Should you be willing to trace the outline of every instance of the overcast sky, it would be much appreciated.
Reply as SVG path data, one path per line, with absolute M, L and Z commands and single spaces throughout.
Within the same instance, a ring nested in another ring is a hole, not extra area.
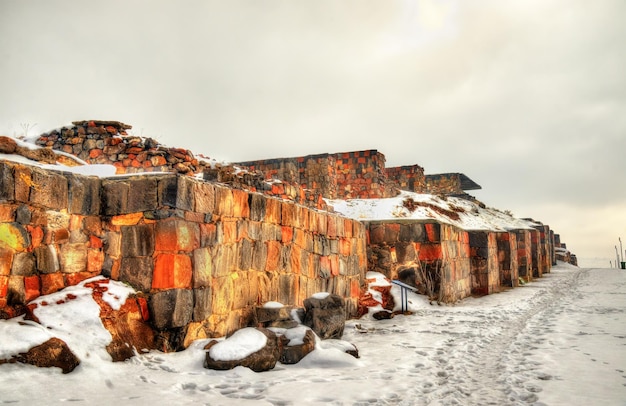
M 579 0 L 460 1 L 450 0 L 179 1 L 36 1 L 0 0 L 0 133 L 19 135 L 25 122 L 31 126 L 30 135 L 85 119 L 118 120 L 133 125 L 134 134 L 152 137 L 169 146 L 184 147 L 220 160 L 235 161 L 370 149 L 385 153 L 387 166 L 420 164 L 427 173 L 463 172 L 484 188 L 472 193 L 489 206 L 511 210 L 517 217 L 532 217 L 552 226 L 579 257 L 614 259 L 619 236 L 626 244 L 626 0 Z

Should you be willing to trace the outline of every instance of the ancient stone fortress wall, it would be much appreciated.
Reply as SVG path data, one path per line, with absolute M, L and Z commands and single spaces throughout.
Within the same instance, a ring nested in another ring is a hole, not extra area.
M 413 165 L 411 166 L 405 166 L 386 168 L 385 171 L 388 181 L 394 184 L 398 189 L 422 193 L 426 190 L 426 179 L 424 173 L 424 169 L 418 165 Z
M 371 221 L 365 223 L 368 231 L 368 270 L 382 273 L 391 279 L 399 279 L 418 287 L 422 293 L 427 293 L 426 279 L 430 279 L 434 284 L 432 293 L 441 292 L 439 301 L 452 303 L 471 295 L 470 265 L 470 249 L 468 233 L 451 225 L 435 223 L 424 223 L 412 221 Z
M 532 281 L 533 277 L 532 265 L 533 261 L 533 253 L 531 239 L 531 230 L 516 230 L 518 266 L 518 277 L 523 279 L 526 282 Z
M 461 186 L 460 174 L 454 173 L 445 173 L 447 174 L 429 175 L 425 175 L 425 189 L 421 192 L 437 195 L 448 195 L 463 194 L 464 192 Z
M 254 306 L 270 301 L 301 306 L 304 299 L 319 291 L 331 292 L 346 298 L 348 316 L 355 315 L 366 266 L 365 227 L 360 222 L 326 212 L 318 211 L 287 201 L 175 174 L 163 174 L 102 178 L 53 171 L 9 162 L 0 162 L 0 309 L 6 313 L 18 311 L 21 305 L 43 294 L 51 293 L 99 274 L 129 283 L 145 297 L 144 315 L 159 330 L 182 335 L 186 341 L 205 336 L 221 336 L 247 325 L 252 320 Z
M 299 183 L 303 188 L 315 191 L 330 199 L 371 198 L 381 198 L 394 196 L 398 193 L 393 183 L 388 182 L 387 175 L 385 171 L 385 158 L 383 154 L 375 150 L 360 151 L 330 154 L 312 155 L 303 157 L 270 159 L 235 163 L 236 165 L 244 167 L 252 171 L 259 170 L 266 174 L 266 178 L 274 178 Z

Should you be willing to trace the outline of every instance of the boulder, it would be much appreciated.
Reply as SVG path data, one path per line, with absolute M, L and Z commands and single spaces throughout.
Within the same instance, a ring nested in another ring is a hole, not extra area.
M 345 300 L 340 296 L 332 294 L 318 294 L 304 300 L 305 311 L 305 315 L 303 324 L 309 327 L 322 339 L 340 339 L 343 334 L 345 322 Z
M 246 328 L 236 332 L 230 337 L 225 340 L 220 342 L 213 340 L 205 346 L 206 354 L 204 365 L 206 369 L 225 370 L 233 369 L 238 366 L 243 366 L 251 369 L 256 372 L 261 372 L 273 369 L 280 357 L 280 342 L 278 336 L 271 331 L 263 328 Z M 250 344 L 249 341 L 242 337 L 245 335 L 259 337 L 252 330 L 258 331 L 266 337 L 266 342 L 263 347 L 240 359 L 236 355 L 238 348 L 233 348 L 234 356 L 228 357 L 220 357 L 216 355 L 227 346 L 246 346 Z
M 17 148 L 17 144 L 15 140 L 9 137 L 4 136 L 0 136 L 0 153 L 9 154 L 14 154 Z
M 53 337 L 42 344 L 32 348 L 28 352 L 20 354 L 14 357 L 14 361 L 30 364 L 39 367 L 56 367 L 60 368 L 64 374 L 72 372 L 80 363 L 80 361 L 69 348 L 65 342 L 60 339 Z
M 309 329 L 302 331 L 305 328 L 301 327 L 286 330 L 284 335 L 281 337 L 283 340 L 283 345 L 279 361 L 284 364 L 295 364 L 299 362 L 307 355 L 315 349 L 315 335 L 313 331 Z

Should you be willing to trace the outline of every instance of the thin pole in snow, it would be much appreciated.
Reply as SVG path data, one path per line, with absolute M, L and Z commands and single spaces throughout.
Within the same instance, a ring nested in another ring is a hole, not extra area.
M 621 262 L 624 262 L 623 251 L 622 243 L 621 238 L 622 237 L 618 237 L 620 244 L 620 250 L 621 258 Z
M 616 268 L 619 268 L 619 261 L 620 257 L 619 252 L 617 246 L 618 245 L 615 245 L 616 257 Z

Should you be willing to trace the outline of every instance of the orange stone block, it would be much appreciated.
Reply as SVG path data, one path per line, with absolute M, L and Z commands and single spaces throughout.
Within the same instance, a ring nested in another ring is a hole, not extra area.
M 234 217 L 246 218 L 250 216 L 250 210 L 248 200 L 248 193 L 244 191 L 240 190 L 233 190 L 233 213 Z
M 97 158 L 103 154 L 103 150 L 99 149 L 93 149 L 89 151 L 89 158 L 93 159 Z
M 327 256 L 321 256 L 320 259 L 320 270 L 324 273 L 331 273 L 331 265 L 330 258 Z
M 281 229 L 281 240 L 283 244 L 291 243 L 293 240 L 294 232 L 293 227 L 286 226 L 282 226 Z
M 360 297 L 361 293 L 360 284 L 358 279 L 352 279 L 350 282 L 350 297 L 355 298 L 356 298 Z
M 99 249 L 88 249 L 87 260 L 87 272 L 101 273 L 104 260 L 104 253 Z
M 41 285 L 41 291 L 42 295 L 47 295 L 59 291 L 65 287 L 64 278 L 62 273 L 53 273 L 51 274 L 44 274 L 40 275 Z
M 80 272 L 69 274 L 64 274 L 65 280 L 65 285 L 68 286 L 72 286 L 76 285 L 85 280 L 98 275 L 98 273 L 97 272 L 93 272 L 83 271 L 84 272 Z
M 267 241 L 267 254 L 266 271 L 271 272 L 277 271 L 280 258 L 281 250 L 281 244 L 277 241 Z
M 111 224 L 117 226 L 135 225 L 139 223 L 139 222 L 143 217 L 143 212 L 138 212 L 136 213 L 132 213 L 123 215 L 113 216 L 111 219 Z
M 89 244 L 90 248 L 97 248 L 95 249 L 101 248 L 103 247 L 103 243 L 101 239 L 95 236 L 90 236 L 89 239 Z
M 233 243 L 237 241 L 237 224 L 236 220 L 231 219 L 222 221 L 223 231 L 223 243 Z
M 8 288 L 9 278 L 8 276 L 0 276 L 0 299 L 6 298 L 8 292 Z
M 156 257 L 152 283 L 152 288 L 156 289 L 191 288 L 192 274 L 192 262 L 189 256 L 181 254 L 160 254 Z
M 422 244 L 419 253 L 419 259 L 422 261 L 432 261 L 442 259 L 442 250 L 440 244 Z
M 167 221 L 158 221 L 156 228 L 156 233 L 155 250 L 160 251 L 183 251 L 190 252 L 200 246 L 200 231 L 199 226 L 195 223 L 182 220 L 169 220 Z M 235 237 L 236 239 L 236 223 L 233 222 Z
M 333 238 L 337 236 L 337 221 L 339 221 L 340 220 L 336 217 L 332 216 L 328 216 L 327 220 L 326 235 L 331 238 Z
M 339 240 L 339 248 L 340 254 L 344 256 L 348 256 L 351 255 L 352 249 L 352 245 L 350 240 L 346 238 L 343 238 Z
M 439 240 L 438 236 L 437 227 L 438 225 L 430 223 L 429 224 L 425 224 L 425 228 L 429 242 L 438 242 Z
M 11 205 L 1 204 L 0 205 L 0 222 L 13 222 L 15 219 L 15 207 Z
M 25 296 L 25 302 L 28 302 L 40 296 L 41 294 L 40 287 L 40 281 L 38 276 L 29 276 L 24 278 Z
M 332 255 L 330 258 L 330 264 L 331 274 L 334 276 L 338 276 L 339 274 L 340 267 L 339 266 L 339 259 L 337 255 Z

